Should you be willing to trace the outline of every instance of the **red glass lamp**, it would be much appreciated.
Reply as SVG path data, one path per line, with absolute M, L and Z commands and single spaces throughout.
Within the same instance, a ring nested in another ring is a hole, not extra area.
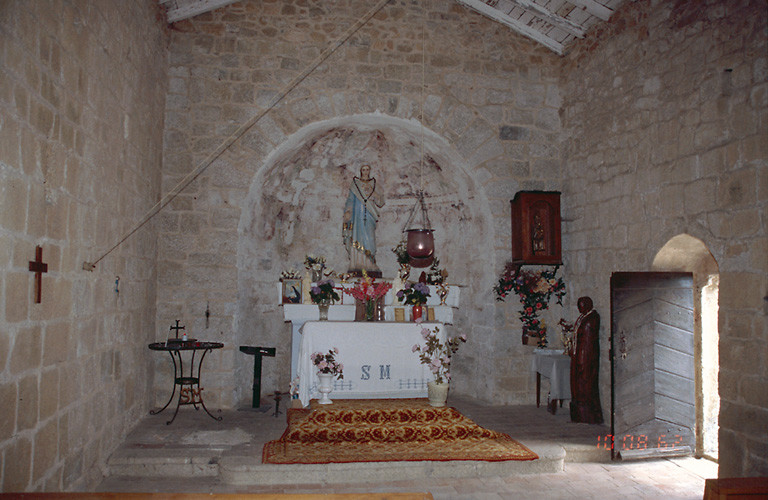
M 430 266 L 434 258 L 434 232 L 431 226 L 424 201 L 424 195 L 421 189 L 418 193 L 418 199 L 411 212 L 403 231 L 407 233 L 406 249 L 410 259 L 410 265 L 417 268 Z M 422 214 L 422 228 L 408 228 L 414 215 L 417 206 L 420 207 Z

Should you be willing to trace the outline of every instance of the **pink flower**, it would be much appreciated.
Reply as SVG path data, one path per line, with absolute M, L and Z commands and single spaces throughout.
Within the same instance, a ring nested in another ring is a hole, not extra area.
M 422 328 L 421 333 L 422 337 L 425 339 L 427 339 L 429 337 L 430 333 L 429 329 L 425 328 Z
M 467 339 L 466 333 L 465 335 L 464 333 L 460 335 L 460 338 L 464 341 L 468 340 Z
M 324 360 L 317 364 L 319 369 L 324 369 L 329 366 L 328 365 L 326 361 Z
M 417 352 L 419 350 L 419 346 L 420 345 L 416 344 L 412 347 L 412 352 Z
M 339 352 L 338 348 L 336 347 L 334 347 L 333 350 L 335 354 L 338 354 Z

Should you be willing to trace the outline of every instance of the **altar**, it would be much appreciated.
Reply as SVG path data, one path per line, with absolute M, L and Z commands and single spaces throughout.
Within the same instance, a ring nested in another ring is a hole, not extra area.
M 317 370 L 309 358 L 313 352 L 327 353 L 332 348 L 338 348 L 337 361 L 343 364 L 343 380 L 335 380 L 331 399 L 404 398 L 416 398 L 427 397 L 427 383 L 435 378 L 426 365 L 421 364 L 418 354 L 411 351 L 415 344 L 425 345 L 425 341 L 421 335 L 422 327 L 433 331 L 437 326 L 439 339 L 444 342 L 446 337 L 446 326 L 438 322 L 423 323 L 330 321 L 306 321 L 301 328 L 301 338 L 298 355 L 299 399 L 304 406 L 308 405 L 310 400 L 321 396 L 317 390 Z
M 281 283 L 277 283 L 278 299 L 283 309 L 284 320 L 291 323 L 291 381 L 298 376 L 299 352 L 302 337 L 301 333 L 303 325 L 309 321 L 315 321 L 319 319 L 319 310 L 317 305 L 311 303 L 306 300 L 299 303 L 283 303 L 283 289 Z M 445 300 L 441 301 L 435 285 L 429 285 L 430 295 L 427 300 L 427 315 L 424 319 L 448 325 L 453 324 L 453 312 L 459 307 L 460 299 L 460 285 L 448 285 Z M 328 321 L 353 322 L 355 318 L 355 302 L 351 296 L 343 292 L 344 288 L 353 287 L 353 283 L 339 283 L 337 287 L 341 300 L 329 308 Z M 412 321 L 411 314 L 412 307 L 402 305 L 397 301 L 394 291 L 390 290 L 384 297 L 384 314 L 385 322 L 396 322 L 401 325 L 407 325 Z M 374 324 L 382 324 L 380 321 Z

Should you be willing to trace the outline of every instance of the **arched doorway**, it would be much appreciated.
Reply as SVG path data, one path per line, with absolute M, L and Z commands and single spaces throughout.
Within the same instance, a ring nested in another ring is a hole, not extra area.
M 653 271 L 681 271 L 693 273 L 694 315 L 694 356 L 696 419 L 695 425 L 696 445 L 696 455 L 716 460 L 718 455 L 718 424 L 719 404 L 718 381 L 718 307 L 719 269 L 716 261 L 704 243 L 700 240 L 687 234 L 680 234 L 670 239 L 655 256 L 652 266 Z

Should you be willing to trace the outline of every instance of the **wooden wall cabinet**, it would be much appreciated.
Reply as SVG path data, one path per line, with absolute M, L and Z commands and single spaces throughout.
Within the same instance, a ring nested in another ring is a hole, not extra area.
M 562 265 L 561 238 L 560 192 L 548 191 L 519 191 L 511 202 L 512 242 L 512 262 L 515 264 Z

